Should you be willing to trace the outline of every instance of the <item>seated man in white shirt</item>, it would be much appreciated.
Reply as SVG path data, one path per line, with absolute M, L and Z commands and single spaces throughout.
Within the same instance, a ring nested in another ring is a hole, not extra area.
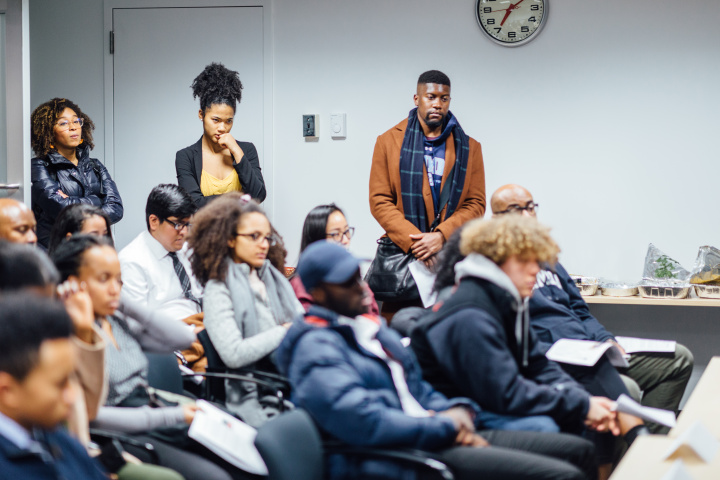
M 182 319 L 190 325 L 195 325 L 198 332 L 202 327 L 202 289 L 195 279 L 188 258 L 188 248 L 185 240 L 191 227 L 190 220 L 196 209 L 194 202 L 184 189 L 174 184 L 162 184 L 157 186 L 150 192 L 146 206 L 146 218 L 147 230 L 141 233 L 119 253 L 123 283 L 123 300 L 144 306 L 153 311 L 160 309 L 167 315 L 173 318 Z M 198 371 L 204 371 L 205 361 L 201 348 L 196 341 L 192 348 L 183 352 L 192 368 Z

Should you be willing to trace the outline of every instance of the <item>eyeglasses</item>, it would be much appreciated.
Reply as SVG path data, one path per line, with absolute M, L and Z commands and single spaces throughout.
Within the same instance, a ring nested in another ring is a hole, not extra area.
M 59 127 L 59 128 L 63 130 L 67 130 L 69 129 L 71 124 L 74 127 L 79 128 L 83 126 L 84 122 L 85 121 L 81 118 L 77 118 L 71 121 L 66 120 L 62 120 L 55 125 Z
M 265 236 L 257 232 L 252 233 L 236 233 L 236 236 L 240 236 L 249 238 L 255 243 L 259 244 L 266 240 L 267 240 L 269 246 L 273 246 L 277 244 L 277 240 L 275 236 L 271 235 Z
M 351 240 L 354 234 L 355 228 L 353 227 L 349 227 L 348 229 L 343 232 L 326 233 L 326 237 L 331 237 L 334 241 L 339 242 L 341 242 L 344 235 L 349 240 Z
M 524 210 L 530 213 L 534 213 L 537 208 L 539 208 L 539 204 L 533 202 L 529 202 L 524 206 L 514 205 L 510 205 L 506 210 L 493 213 L 496 215 L 500 215 L 510 213 L 522 213 Z
M 175 230 L 179 232 L 183 230 L 183 228 L 188 228 L 189 230 L 192 226 L 192 224 L 190 223 L 177 222 L 169 220 L 170 219 L 166 219 L 164 220 L 173 226 Z

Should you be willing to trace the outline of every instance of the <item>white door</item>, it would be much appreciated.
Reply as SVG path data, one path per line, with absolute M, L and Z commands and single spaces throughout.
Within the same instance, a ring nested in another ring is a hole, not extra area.
M 177 183 L 174 162 L 176 151 L 194 143 L 202 136 L 202 124 L 198 118 L 199 100 L 192 97 L 191 82 L 213 60 L 239 72 L 244 87 L 242 103 L 238 107 L 232 132 L 235 139 L 253 142 L 258 150 L 261 166 L 264 166 L 263 109 L 264 90 L 263 7 L 204 7 L 200 8 L 115 8 L 112 12 L 112 27 L 114 34 L 113 74 L 113 159 L 110 168 L 123 200 L 125 212 L 124 217 L 115 230 L 116 246 L 121 249 L 146 227 L 144 213 L 147 196 L 152 188 L 161 183 Z

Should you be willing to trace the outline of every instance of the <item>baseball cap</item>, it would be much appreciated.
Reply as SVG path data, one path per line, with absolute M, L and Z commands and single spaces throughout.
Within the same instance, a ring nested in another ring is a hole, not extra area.
M 322 282 L 334 284 L 342 284 L 349 280 L 359 269 L 359 261 L 342 246 L 336 243 L 321 240 L 313 243 L 307 247 L 300 257 L 297 268 L 298 274 L 306 290 L 310 291 Z

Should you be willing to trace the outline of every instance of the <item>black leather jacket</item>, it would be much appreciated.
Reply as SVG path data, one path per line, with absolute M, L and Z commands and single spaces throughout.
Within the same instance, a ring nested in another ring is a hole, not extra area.
M 112 224 L 116 223 L 123 218 L 122 200 L 115 184 L 104 165 L 97 160 L 89 157 L 90 149 L 87 145 L 80 145 L 77 150 L 78 162 L 77 166 L 57 152 L 51 152 L 43 158 L 33 158 L 31 162 L 32 200 L 32 208 L 37 221 L 37 229 L 38 243 L 47 246 L 51 229 L 55 220 L 63 208 L 69 205 L 80 203 L 90 204 L 101 208 L 109 217 Z M 58 190 L 62 191 L 68 198 L 59 195 Z

